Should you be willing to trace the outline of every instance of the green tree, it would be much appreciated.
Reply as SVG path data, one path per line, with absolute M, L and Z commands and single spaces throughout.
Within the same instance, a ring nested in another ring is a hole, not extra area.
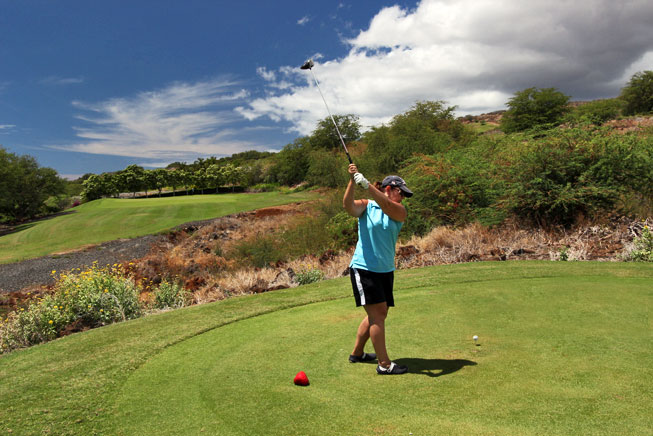
M 208 176 L 206 168 L 200 168 L 192 173 L 193 175 L 193 183 L 196 188 L 200 189 L 201 194 L 204 195 L 204 190 L 208 188 L 211 183 L 210 177 Z
M 119 197 L 120 192 L 119 185 L 120 181 L 119 172 L 113 173 L 103 173 L 102 176 L 103 185 L 105 190 L 105 194 L 104 195 L 116 197 Z
M 178 177 L 179 183 L 184 187 L 186 191 L 186 195 L 188 195 L 189 188 L 193 185 L 193 175 L 191 171 L 187 169 L 179 169 L 174 172 L 178 174 Z
M 176 194 L 176 190 L 178 186 L 182 185 L 182 174 L 183 170 L 175 169 L 171 170 L 166 168 L 167 174 L 167 182 L 172 188 L 174 197 Z
M 102 177 L 98 175 L 93 174 L 86 178 L 83 182 L 83 188 L 82 195 L 86 201 L 90 201 L 95 200 L 101 198 L 107 194 L 105 185 Z
M 158 168 L 150 171 L 152 181 L 152 187 L 158 190 L 159 194 L 159 198 L 161 196 L 162 190 L 165 187 L 169 184 L 168 178 L 169 171 L 163 168 Z
M 335 188 L 345 186 L 348 180 L 349 176 L 346 170 L 346 157 L 344 157 L 342 152 L 336 151 L 331 151 L 316 149 L 309 152 L 309 168 L 306 176 L 306 180 L 310 185 L 323 186 Z
M 143 188 L 145 191 L 146 198 L 148 196 L 148 192 L 151 190 L 155 190 L 156 188 L 156 176 L 154 172 L 154 170 L 144 170 L 143 175 Z
M 378 174 L 386 174 L 397 172 L 404 162 L 415 154 L 422 154 L 429 155 L 447 150 L 459 138 L 463 137 L 465 130 L 461 123 L 454 118 L 455 106 L 449 108 L 444 101 L 418 101 L 407 112 L 394 116 L 388 126 L 383 125 L 372 129 L 364 135 L 363 141 L 369 145 L 368 152 L 370 156 L 363 159 L 369 161 L 367 168 Z
M 223 183 L 226 185 L 230 185 L 234 191 L 236 186 L 240 185 L 244 182 L 245 173 L 241 167 L 238 167 L 230 163 L 222 166 L 221 171 Z
M 315 129 L 309 137 L 309 145 L 312 147 L 330 150 L 343 148 L 337 131 L 330 116 L 320 121 Z M 346 144 L 359 139 L 361 126 L 358 117 L 352 114 L 346 115 L 333 115 L 341 135 Z
M 653 71 L 642 71 L 634 74 L 626 86 L 622 89 L 620 98 L 625 102 L 624 115 L 646 114 L 653 112 Z
M 130 165 L 126 168 L 118 173 L 118 181 L 121 192 L 132 192 L 135 199 L 136 192 L 142 190 L 145 184 L 145 170 L 141 167 L 137 165 Z
M 273 182 L 277 182 L 284 185 L 289 185 L 298 184 L 305 180 L 309 165 L 309 137 L 298 138 L 292 143 L 285 146 L 274 158 L 274 165 L 270 172 L 271 177 Z
M 507 133 L 522 131 L 537 127 L 552 127 L 562 122 L 565 114 L 568 110 L 568 104 L 570 97 L 553 88 L 547 88 L 541 89 L 533 87 L 515 93 L 515 96 L 511 98 L 507 104 L 509 108 L 503 116 L 501 122 L 501 129 Z
M 59 178 L 55 170 L 47 167 L 40 167 L 34 158 L 28 155 L 20 156 L 8 152 L 0 146 L 0 221 L 19 221 L 33 218 L 45 212 L 47 207 L 44 203 L 49 197 L 63 195 L 66 189 L 64 180 Z
M 206 175 L 209 182 L 209 186 L 216 188 L 216 192 L 219 187 L 224 184 L 224 174 L 220 165 L 216 164 L 211 164 L 206 170 Z

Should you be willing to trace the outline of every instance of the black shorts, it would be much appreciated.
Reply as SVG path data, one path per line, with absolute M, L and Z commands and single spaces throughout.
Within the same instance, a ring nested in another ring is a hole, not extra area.
M 379 303 L 386 302 L 388 307 L 394 306 L 393 290 L 394 272 L 378 273 L 360 269 L 350 268 L 350 276 L 352 284 L 354 297 L 356 302 L 356 307 Z

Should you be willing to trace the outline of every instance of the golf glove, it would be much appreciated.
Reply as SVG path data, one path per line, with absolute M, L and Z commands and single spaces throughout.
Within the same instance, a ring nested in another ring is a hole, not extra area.
M 357 185 L 364 189 L 368 189 L 369 185 L 368 181 L 362 174 L 358 172 L 354 174 L 354 180 Z

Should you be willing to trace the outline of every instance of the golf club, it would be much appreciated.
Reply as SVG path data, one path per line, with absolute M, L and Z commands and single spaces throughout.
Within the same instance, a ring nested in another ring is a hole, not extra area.
M 322 98 L 327 109 L 327 111 L 335 127 L 350 164 L 353 162 L 349 154 L 344 140 L 341 134 L 337 124 L 334 118 L 329 109 L 328 105 L 320 88 L 317 80 L 311 68 L 314 66 L 312 59 L 309 59 L 299 68 L 303 70 L 309 69 L 314 80 L 318 90 Z

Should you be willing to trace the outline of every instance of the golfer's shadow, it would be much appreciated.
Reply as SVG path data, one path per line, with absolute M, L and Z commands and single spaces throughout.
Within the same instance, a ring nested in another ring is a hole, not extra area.
M 393 361 L 400 365 L 408 366 L 408 373 L 426 375 L 430 377 L 438 377 L 456 372 L 466 366 L 474 366 L 478 364 L 473 361 L 461 359 L 433 359 L 411 358 L 401 358 Z

